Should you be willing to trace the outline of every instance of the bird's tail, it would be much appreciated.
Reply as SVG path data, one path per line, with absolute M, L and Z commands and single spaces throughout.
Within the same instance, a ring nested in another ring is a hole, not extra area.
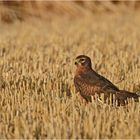
M 124 104 L 126 100 L 127 102 L 127 99 L 134 99 L 135 102 L 139 102 L 139 100 L 140 94 L 138 93 L 133 93 L 128 91 L 122 90 L 121 90 L 118 92 L 117 93 L 116 97 L 117 95 L 117 100 L 121 103 L 119 104 Z
M 136 93 L 140 98 L 140 91 L 137 91 Z
M 123 96 L 127 98 L 136 98 L 140 97 L 140 93 L 138 92 L 135 93 L 123 90 L 120 90 L 119 93 Z

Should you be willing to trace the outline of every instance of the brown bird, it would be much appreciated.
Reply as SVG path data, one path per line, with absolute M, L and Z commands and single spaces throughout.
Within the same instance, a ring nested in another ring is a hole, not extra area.
M 115 99 L 116 102 L 117 100 L 118 105 L 124 105 L 126 102 L 128 98 L 132 98 L 136 101 L 138 101 L 138 99 L 140 96 L 138 94 L 123 90 L 119 90 L 119 88 L 117 87 L 107 79 L 97 73 L 92 69 L 92 65 L 91 60 L 88 56 L 82 55 L 78 55 L 75 60 L 76 70 L 74 78 L 74 83 L 76 90 L 76 92 L 79 92 L 82 97 L 87 101 L 85 102 L 91 102 L 92 100 L 91 96 L 95 97 L 95 93 L 96 94 L 100 96 L 102 92 L 104 95 L 104 99 L 105 101 L 110 98 L 110 95 L 114 95 Z

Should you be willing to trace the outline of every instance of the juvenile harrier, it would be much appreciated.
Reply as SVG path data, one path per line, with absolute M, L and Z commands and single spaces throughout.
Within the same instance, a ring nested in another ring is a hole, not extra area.
M 132 98 L 136 101 L 138 101 L 139 94 L 138 96 L 138 94 L 123 90 L 119 90 L 118 87 L 117 87 L 108 80 L 102 76 L 96 73 L 92 68 L 91 60 L 88 56 L 82 55 L 80 55 L 76 57 L 75 62 L 76 67 L 76 71 L 74 79 L 74 83 L 76 88 L 76 92 L 79 92 L 82 97 L 88 102 L 91 102 L 91 96 L 93 96 L 96 94 L 100 95 L 102 93 L 104 94 L 104 98 L 106 99 L 110 97 L 110 95 L 114 95 L 115 97 L 115 99 L 118 103 L 118 105 L 124 105 L 127 98 Z

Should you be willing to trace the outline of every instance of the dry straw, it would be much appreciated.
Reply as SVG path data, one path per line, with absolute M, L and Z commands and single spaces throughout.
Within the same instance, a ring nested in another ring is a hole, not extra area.
M 93 66 L 96 71 L 109 79 L 119 87 L 119 88 L 131 91 L 140 91 L 140 38 L 139 40 L 140 21 L 139 14 L 118 14 L 110 15 L 104 14 L 100 16 L 96 15 L 91 18 L 74 19 L 74 20 L 67 18 L 56 19 L 49 22 L 45 22 L 38 20 L 28 21 L 19 23 L 17 22 L 11 25 L 5 25 L 1 24 L 0 43 L 0 139 L 8 138 L 12 139 L 17 138 L 66 138 L 64 139 L 73 138 L 106 138 L 104 139 L 113 138 L 140 138 L 140 103 L 136 103 L 131 100 L 129 102 L 125 107 L 117 107 L 115 105 L 102 104 L 104 103 L 95 100 L 92 104 L 85 105 L 75 93 L 75 90 L 73 82 L 74 70 L 74 58 L 80 54 L 85 54 L 91 57 L 94 65 Z

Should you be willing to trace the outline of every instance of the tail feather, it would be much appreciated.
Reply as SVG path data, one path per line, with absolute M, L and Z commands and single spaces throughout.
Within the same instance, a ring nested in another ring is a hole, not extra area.
M 116 99 L 118 100 L 120 104 L 125 104 L 125 102 L 126 100 L 131 98 L 135 100 L 134 101 L 138 102 L 139 100 L 140 95 L 136 93 L 128 92 L 130 91 L 121 90 L 119 91 L 118 91 L 116 95 Z
M 135 93 L 123 90 L 121 90 L 119 91 L 120 95 L 121 95 L 127 98 L 138 98 L 140 95 L 140 93 Z

